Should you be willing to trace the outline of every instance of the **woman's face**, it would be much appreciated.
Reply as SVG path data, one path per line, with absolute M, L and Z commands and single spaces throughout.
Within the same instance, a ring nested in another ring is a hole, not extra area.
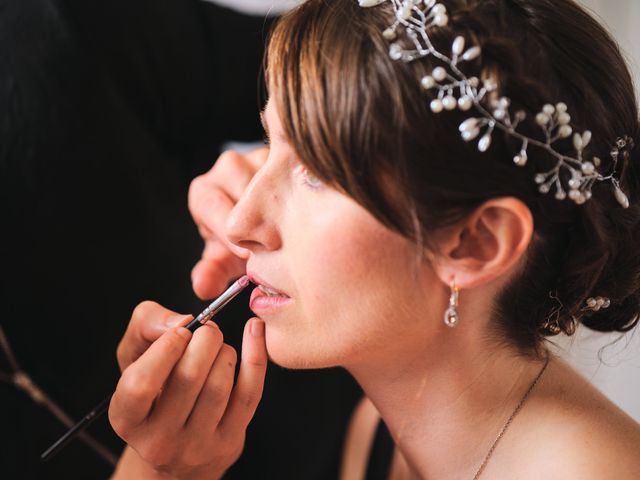
M 273 101 L 269 101 L 263 115 L 263 122 L 270 138 L 270 153 L 267 161 L 254 177 L 230 215 L 227 225 L 227 234 L 234 243 L 251 251 L 246 269 L 253 281 L 278 292 L 278 296 L 271 296 L 256 288 L 251 297 L 251 309 L 266 322 L 266 342 L 272 361 L 290 368 L 321 368 L 367 361 L 371 355 L 394 354 L 408 346 L 406 340 L 427 334 L 428 316 L 424 292 L 434 277 L 433 271 L 419 262 L 416 247 L 410 241 L 386 228 L 354 200 L 317 180 L 300 163 L 293 150 L 284 138 L 280 120 Z

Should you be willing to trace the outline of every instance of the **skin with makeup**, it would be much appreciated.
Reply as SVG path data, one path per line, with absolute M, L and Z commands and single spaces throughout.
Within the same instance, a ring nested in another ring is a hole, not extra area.
M 355 377 L 367 396 L 354 413 L 345 444 L 342 478 L 362 479 L 375 424 L 383 418 L 396 446 L 389 478 L 473 479 L 508 419 L 526 395 L 526 403 L 505 432 L 482 472 L 482 479 L 632 479 L 640 477 L 640 427 L 570 367 L 543 347 L 533 354 L 495 336 L 494 301 L 527 264 L 527 253 L 535 236 L 534 218 L 526 203 L 514 196 L 498 196 L 484 201 L 457 222 L 430 233 L 430 248 L 419 248 L 415 241 L 387 226 L 351 196 L 312 173 L 291 143 L 276 99 L 287 96 L 274 81 L 262 117 L 270 147 L 242 156 L 231 151 L 222 155 L 211 170 L 191 183 L 189 208 L 205 242 L 202 258 L 192 271 L 193 288 L 202 299 L 219 294 L 230 281 L 246 272 L 257 286 L 251 295 L 250 306 L 257 316 L 246 323 L 238 382 L 232 384 L 236 355 L 213 322 L 192 334 L 180 327 L 190 319 L 148 301 L 138 306 L 117 352 L 123 372 L 108 413 L 114 429 L 128 444 L 113 478 L 220 478 L 242 452 L 245 432 L 260 399 L 267 359 L 289 369 L 344 367 Z M 459 325 L 452 329 L 441 320 L 449 304 L 452 281 L 460 290 Z M 543 370 L 543 374 L 529 394 L 525 395 Z

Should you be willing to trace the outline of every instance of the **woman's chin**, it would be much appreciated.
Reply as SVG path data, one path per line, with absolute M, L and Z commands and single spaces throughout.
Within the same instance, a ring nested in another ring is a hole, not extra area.
M 266 341 L 267 352 L 270 360 L 274 363 L 281 367 L 289 369 L 319 369 L 337 366 L 335 358 L 329 358 L 325 352 L 319 351 L 310 346 L 291 341 L 284 341 L 280 339 L 271 338 L 267 331 Z
M 288 369 L 316 369 L 327 368 L 330 366 L 325 362 L 320 361 L 307 355 L 299 355 L 291 351 L 284 351 L 280 349 L 267 347 L 267 350 L 269 358 L 272 362 L 281 367 Z

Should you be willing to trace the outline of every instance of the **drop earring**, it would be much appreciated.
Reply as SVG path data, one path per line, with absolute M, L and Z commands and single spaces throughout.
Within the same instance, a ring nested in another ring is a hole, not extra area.
M 451 285 L 451 293 L 449 301 L 449 306 L 445 312 L 444 317 L 444 322 L 447 326 L 452 328 L 458 325 L 459 319 L 459 315 L 457 310 L 458 304 L 459 294 L 459 290 L 455 284 L 455 278 Z

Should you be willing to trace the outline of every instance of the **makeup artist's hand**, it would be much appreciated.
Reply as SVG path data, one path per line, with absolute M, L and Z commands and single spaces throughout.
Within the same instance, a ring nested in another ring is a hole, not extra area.
M 204 478 L 211 479 L 219 478 L 239 457 L 244 444 L 245 432 L 261 397 L 267 361 L 263 322 L 255 317 L 245 325 L 239 374 L 236 384 L 233 384 L 236 354 L 233 348 L 223 343 L 223 335 L 215 324 L 210 322 L 191 334 L 187 329 L 170 325 L 185 325 L 192 317 L 176 314 L 152 302 L 144 302 L 137 307 L 118 350 L 118 361 L 124 370 L 110 404 L 109 419 L 114 429 L 129 445 L 122 457 L 113 478 L 118 479 L 178 478 L 187 480 Z
M 192 270 L 192 285 L 197 296 L 203 299 L 213 298 L 224 290 L 231 280 L 245 273 L 248 251 L 231 244 L 224 234 L 226 221 L 229 213 L 258 169 L 264 164 L 268 155 L 268 148 L 262 148 L 245 155 L 230 151 L 223 153 L 209 171 L 193 180 L 189 190 L 189 209 L 194 220 L 205 243 L 201 259 Z

